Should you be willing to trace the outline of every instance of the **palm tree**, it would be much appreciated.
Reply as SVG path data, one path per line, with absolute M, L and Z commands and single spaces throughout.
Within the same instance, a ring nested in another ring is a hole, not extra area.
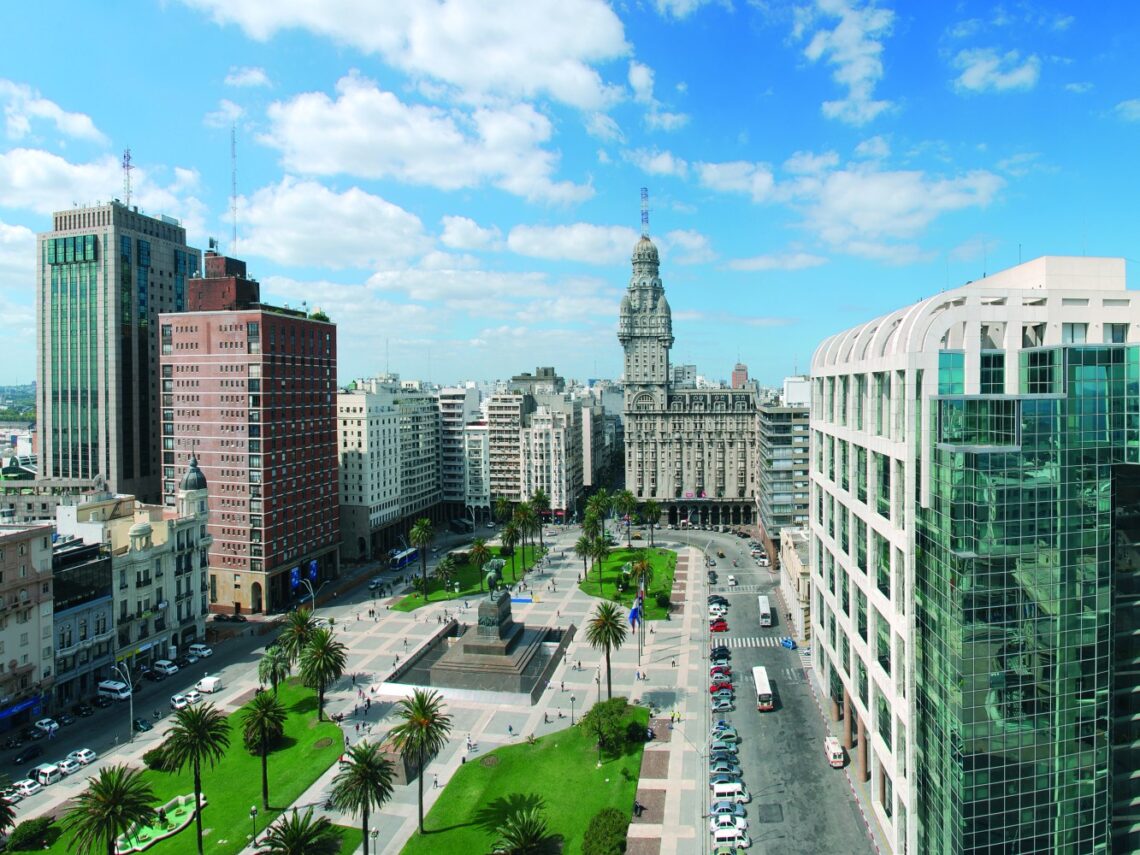
M 409 538 L 411 543 L 419 552 L 421 563 L 421 574 L 423 589 L 423 596 L 426 603 L 428 593 L 427 576 L 427 552 L 434 537 L 434 532 L 430 518 L 422 517 L 417 520 L 413 526 Z
M 594 560 L 598 573 L 599 593 L 599 597 L 603 596 L 602 581 L 602 570 L 604 563 L 609 556 L 611 551 L 607 539 L 603 536 L 599 536 L 593 539 L 592 546 L 591 556 Z
M 484 586 L 483 577 L 483 567 L 491 559 L 491 554 L 484 538 L 477 538 L 473 541 L 469 556 L 469 560 L 477 569 L 480 581 L 480 590 L 482 591 Z
M 419 829 L 421 834 L 425 833 L 423 818 L 423 803 L 424 769 L 428 760 L 439 752 L 446 745 L 451 726 L 451 717 L 444 712 L 442 696 L 432 690 L 415 689 L 411 697 L 402 699 L 397 704 L 396 717 L 402 721 L 388 733 L 395 746 L 411 760 L 417 770 L 419 781 Z
M 583 578 L 585 579 L 588 573 L 588 567 L 587 563 L 588 559 L 592 557 L 592 539 L 588 534 L 584 533 L 576 542 L 573 548 L 574 554 L 583 560 Z
M 79 855 L 89 855 L 105 848 L 107 855 L 116 855 L 116 840 L 134 824 L 147 825 L 155 821 L 157 812 L 151 805 L 155 798 L 152 788 L 142 776 L 142 771 L 119 764 L 102 768 L 97 775 L 89 779 L 87 786 L 77 797 L 63 820 L 63 829 L 76 832 L 71 842 Z M 11 812 L 12 806 L 5 801 L 5 808 Z
M 503 528 L 501 532 L 500 537 L 503 549 L 507 549 L 510 553 L 512 576 L 512 581 L 518 580 L 515 565 L 515 547 L 520 543 L 521 535 L 517 525 L 513 522 L 509 522 Z
M 190 705 L 175 713 L 173 726 L 166 732 L 165 751 L 170 768 L 179 773 L 188 765 L 192 768 L 194 784 L 197 850 L 199 855 L 203 853 L 201 812 L 202 798 L 201 768 L 204 761 L 211 767 L 223 757 L 230 742 L 230 726 L 225 716 L 211 703 Z
M 543 526 L 543 514 L 550 510 L 550 499 L 546 492 L 540 488 L 534 492 L 530 500 L 530 505 L 536 513 L 540 543 L 540 549 L 544 551 Z
M 393 764 L 385 758 L 377 744 L 360 742 L 347 752 L 347 761 L 333 780 L 332 799 L 333 806 L 338 810 L 361 815 L 364 844 L 364 855 L 369 855 L 369 814 L 372 809 L 378 811 L 393 796 Z
M 583 521 L 583 533 L 592 539 L 601 536 L 602 530 L 602 523 L 595 509 L 587 508 Z
M 450 591 L 451 587 L 451 583 L 457 572 L 457 565 L 454 557 L 449 553 L 442 558 L 437 564 L 434 575 L 440 580 L 446 590 Z
M 341 847 L 340 833 L 325 816 L 314 820 L 311 806 L 301 816 L 295 811 L 284 815 L 266 830 L 259 845 L 259 855 L 337 855 Z
M 647 522 L 649 529 L 649 539 L 651 549 L 654 545 L 654 530 L 660 518 L 661 510 L 659 503 L 651 499 L 645 502 L 643 508 L 643 514 Z
M 638 557 L 632 564 L 630 578 L 635 587 L 639 587 L 643 585 L 647 592 L 652 582 L 653 576 L 653 566 L 646 553 L 645 550 L 641 550 Z
M 561 848 L 550 833 L 548 825 L 540 807 L 534 806 L 515 811 L 497 829 L 500 836 L 494 845 L 494 851 L 506 855 L 543 855 L 560 852 Z
M 288 652 L 284 650 L 282 645 L 278 644 L 266 650 L 258 663 L 258 676 L 261 684 L 272 684 L 274 696 L 277 695 L 279 684 L 289 676 L 291 669 L 291 664 Z
M 631 516 L 638 505 L 636 498 L 632 492 L 627 489 L 619 492 L 613 497 L 612 504 L 617 513 L 625 520 L 625 524 L 627 537 L 627 548 L 631 548 Z
M 301 654 L 299 661 L 299 672 L 305 685 L 318 691 L 318 721 L 323 720 L 323 706 L 327 687 L 342 676 L 347 663 L 347 649 L 345 645 L 336 640 L 333 631 L 327 628 L 319 628 L 313 634 L 308 644 Z
M 4 798 L 0 798 L 0 834 L 2 834 L 15 825 L 16 812 L 13 803 Z M 6 774 L 0 772 L 0 791 L 7 790 L 12 784 L 10 777 Z
M 510 520 L 513 515 L 511 503 L 506 497 L 500 496 L 495 500 L 494 512 L 495 518 L 502 524 Z
M 523 569 L 526 570 L 525 551 L 528 537 L 533 547 L 533 536 L 535 532 L 536 515 L 530 504 L 526 502 L 520 502 L 515 508 L 513 519 L 523 538 Z
M 242 714 L 243 736 L 246 745 L 256 748 L 261 759 L 263 810 L 270 811 L 267 759 L 270 745 L 283 734 L 286 717 L 285 709 L 274 693 L 258 692 Z
M 587 512 L 593 512 L 597 517 L 601 523 L 603 536 L 605 533 L 605 518 L 609 514 L 611 507 L 611 498 L 605 488 L 599 488 L 590 498 L 587 502 Z
M 619 650 L 626 637 L 626 627 L 622 617 L 621 608 L 615 603 L 605 601 L 598 604 L 594 614 L 587 622 L 586 637 L 592 648 L 603 648 L 607 669 L 607 688 L 608 698 L 612 698 L 611 650 Z
M 287 614 L 284 628 L 279 636 L 280 645 L 285 651 L 291 664 L 297 661 L 301 652 L 307 645 L 312 633 L 316 630 L 317 625 L 310 609 L 304 608 L 299 608 Z

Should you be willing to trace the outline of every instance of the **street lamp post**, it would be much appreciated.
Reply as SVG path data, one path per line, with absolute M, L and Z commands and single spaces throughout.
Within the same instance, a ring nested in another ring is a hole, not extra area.
M 313 588 L 310 581 L 307 579 L 302 577 L 300 580 L 308 590 L 312 601 L 311 612 L 311 616 L 315 617 L 316 607 L 316 593 Z M 323 587 L 324 583 L 319 587 Z
M 256 806 L 252 806 L 250 809 L 250 814 L 253 830 L 253 837 L 252 839 L 253 845 L 257 845 L 257 828 L 256 821 L 258 813 Z
M 127 668 L 123 663 L 112 666 L 112 670 L 120 676 L 127 685 L 129 694 L 128 698 L 129 703 L 128 742 L 132 740 L 134 731 L 133 701 L 134 687 Z
M 575 723 L 575 715 L 574 710 L 575 698 L 572 694 L 570 699 L 571 705 L 571 711 L 572 709 L 571 717 L 571 721 L 572 727 Z

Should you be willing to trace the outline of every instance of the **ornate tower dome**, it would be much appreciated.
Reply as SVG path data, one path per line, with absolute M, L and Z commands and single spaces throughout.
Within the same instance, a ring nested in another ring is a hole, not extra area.
M 631 259 L 633 268 L 633 276 L 645 275 L 651 277 L 657 277 L 659 270 L 659 255 L 658 250 L 648 235 L 643 235 L 638 241 L 634 248 Z
M 207 489 L 207 484 L 205 476 L 200 470 L 195 456 L 192 454 L 188 464 L 188 468 L 179 485 L 179 489 L 183 491 L 194 491 Z

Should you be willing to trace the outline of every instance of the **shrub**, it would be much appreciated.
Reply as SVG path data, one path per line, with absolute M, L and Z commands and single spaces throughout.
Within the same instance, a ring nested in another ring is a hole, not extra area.
M 605 808 L 592 817 L 584 835 L 582 855 L 619 855 L 625 851 L 629 816 L 615 808 Z
M 671 602 L 668 593 L 660 591 L 655 594 L 655 600 L 658 607 L 667 610 L 670 608 Z
M 157 771 L 163 772 L 172 771 L 172 769 L 167 761 L 167 756 L 165 750 L 165 742 L 149 750 L 142 755 L 142 759 L 147 768 Z
M 54 820 L 50 815 L 20 822 L 12 831 L 8 839 L 7 849 L 17 851 L 28 851 L 41 850 L 49 846 L 59 836 L 60 830 L 52 827 Z

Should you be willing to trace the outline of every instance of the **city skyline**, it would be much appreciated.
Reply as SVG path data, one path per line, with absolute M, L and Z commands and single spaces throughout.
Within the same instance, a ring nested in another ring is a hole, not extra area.
M 1122 186 L 1135 185 L 1138 167 L 1128 153 L 1140 128 L 1140 95 L 1127 61 L 1137 24 L 1108 5 L 1071 12 L 1061 5 L 959 3 L 949 9 L 825 0 L 799 5 L 661 0 L 616 8 L 599 0 L 532 1 L 500 21 L 475 1 L 338 4 L 336 16 L 315 14 L 304 2 L 183 0 L 139 5 L 128 20 L 79 4 L 65 4 L 66 26 L 51 27 L 32 7 L 11 10 L 0 79 L 5 125 L 0 151 L 0 306 L 10 323 L 10 347 L 0 383 L 27 383 L 35 372 L 34 234 L 51 230 L 51 211 L 125 197 L 121 152 L 133 150 L 132 205 L 181 218 L 195 247 L 219 237 L 222 251 L 247 260 L 269 303 L 321 306 L 339 326 L 341 381 L 391 371 L 437 383 L 504 378 L 537 365 L 553 365 L 566 378 L 617 377 L 622 369 L 615 322 L 638 232 L 638 187 L 650 187 L 650 220 L 678 338 L 673 360 L 725 379 L 738 359 L 765 385 L 807 368 L 819 340 L 893 308 L 1043 254 L 1137 256 Z M 237 142 L 237 246 L 231 241 L 231 127 Z

